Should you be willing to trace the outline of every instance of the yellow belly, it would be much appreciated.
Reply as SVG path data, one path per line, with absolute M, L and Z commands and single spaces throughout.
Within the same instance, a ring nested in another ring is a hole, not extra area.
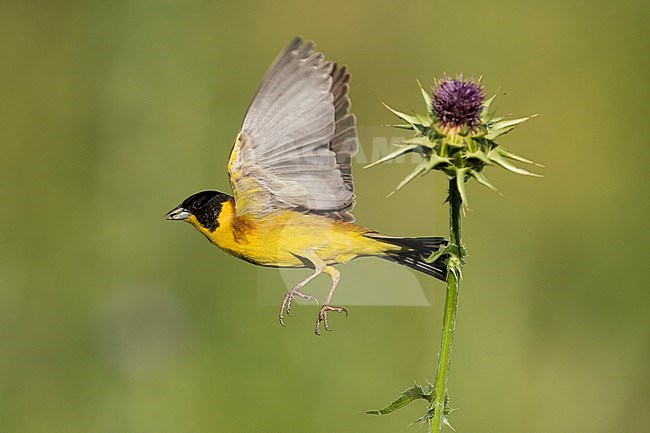
M 392 247 L 364 236 L 369 230 L 356 225 L 313 214 L 305 214 L 287 210 L 282 210 L 267 215 L 254 221 L 241 217 L 235 217 L 227 224 L 222 224 L 213 232 L 204 234 L 215 244 L 230 254 L 261 265 L 283 267 L 304 267 L 306 263 L 299 258 L 305 256 L 306 252 L 311 251 L 327 264 L 344 263 L 360 255 L 380 255 Z

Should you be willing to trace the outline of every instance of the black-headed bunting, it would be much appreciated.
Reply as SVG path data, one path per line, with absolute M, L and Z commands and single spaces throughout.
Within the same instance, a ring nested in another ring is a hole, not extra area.
M 229 254 L 254 264 L 273 267 L 310 268 L 314 272 L 287 292 L 282 302 L 279 315 L 280 322 L 284 325 L 284 314 L 290 315 L 292 300 L 297 297 L 318 302 L 315 298 L 301 290 L 307 283 L 322 273 L 329 275 L 332 283 L 318 314 L 314 331 L 318 334 L 321 324 L 329 331 L 327 315 L 330 311 L 348 313 L 344 308 L 331 305 L 331 300 L 340 278 L 340 272 L 334 266 L 361 256 L 376 256 L 407 266 L 442 280 L 446 279 L 446 268 L 443 258 L 429 264 L 424 259 L 445 245 L 447 240 L 439 237 L 406 238 L 386 236 L 353 223 L 354 218 L 350 212 L 355 204 L 351 159 L 359 147 L 355 116 L 350 111 L 349 87 L 350 75 L 346 67 L 325 60 L 322 53 L 314 52 L 314 43 L 295 38 L 278 56 L 268 70 L 250 105 L 230 155 L 228 170 L 233 196 L 211 190 L 200 192 L 189 197 L 167 214 L 167 219 L 187 221 L 213 243 Z

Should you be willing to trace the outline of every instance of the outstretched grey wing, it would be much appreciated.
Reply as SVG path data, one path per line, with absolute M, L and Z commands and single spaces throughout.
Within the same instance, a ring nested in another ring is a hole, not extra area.
M 263 213 L 280 208 L 293 209 L 324 214 L 349 221 L 354 219 L 348 212 L 354 205 L 353 183 L 351 169 L 351 159 L 358 148 L 358 142 L 355 116 L 350 112 L 349 87 L 349 74 L 345 68 L 324 60 L 322 53 L 314 53 L 314 44 L 296 38 L 282 51 L 268 70 L 249 108 L 231 154 L 228 169 L 238 211 L 242 213 Z

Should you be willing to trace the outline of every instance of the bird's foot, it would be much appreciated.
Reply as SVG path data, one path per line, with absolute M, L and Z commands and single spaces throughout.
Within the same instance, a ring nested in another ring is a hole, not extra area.
M 340 313 L 345 313 L 346 317 L 349 315 L 346 309 L 342 307 L 337 307 L 326 304 L 322 306 L 322 307 L 318 315 L 316 324 L 315 329 L 315 334 L 320 335 L 319 327 L 322 322 L 324 327 L 327 331 L 331 331 L 328 325 L 327 316 L 327 311 L 332 311 Z
M 303 293 L 299 289 L 295 288 L 287 292 L 282 302 L 280 311 L 279 316 L 279 320 L 282 326 L 285 326 L 284 321 L 284 315 L 285 311 L 288 316 L 292 315 L 291 314 L 291 307 L 294 297 L 298 296 L 309 301 L 315 301 L 318 306 L 319 302 L 317 298 L 311 295 Z

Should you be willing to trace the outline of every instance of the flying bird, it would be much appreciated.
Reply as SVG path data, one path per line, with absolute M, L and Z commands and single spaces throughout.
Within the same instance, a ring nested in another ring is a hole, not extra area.
M 290 316 L 292 301 L 297 297 L 318 302 L 315 297 L 303 291 L 305 285 L 320 274 L 328 274 L 332 283 L 316 318 L 315 333 L 319 334 L 321 324 L 329 331 L 327 312 L 347 313 L 347 309 L 330 304 L 340 278 L 340 271 L 333 266 L 364 256 L 374 256 L 404 265 L 444 281 L 447 273 L 445 259 L 441 257 L 431 263 L 424 260 L 446 245 L 447 241 L 440 237 L 390 237 L 355 224 L 351 211 L 355 204 L 354 184 L 352 174 L 352 158 L 359 146 L 355 115 L 351 111 L 349 92 L 350 74 L 347 67 L 325 60 L 323 54 L 315 51 L 314 43 L 296 37 L 277 57 L 266 73 L 249 107 L 230 154 L 228 172 L 233 196 L 217 191 L 203 191 L 192 195 L 165 215 L 168 220 L 186 220 L 211 242 L 229 254 L 254 264 L 269 267 L 308 268 L 314 271 L 285 294 L 280 307 L 279 320 L 284 325 L 285 314 Z

